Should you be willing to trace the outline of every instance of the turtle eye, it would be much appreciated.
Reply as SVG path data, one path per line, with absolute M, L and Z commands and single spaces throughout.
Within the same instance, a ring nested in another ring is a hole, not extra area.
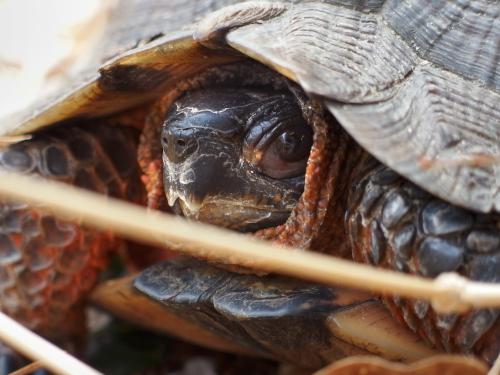
M 312 144 L 312 132 L 310 127 L 304 122 L 299 122 L 287 127 L 270 141 L 262 151 L 262 153 L 257 163 L 257 166 L 263 174 L 276 179 L 280 179 L 296 177 L 304 174 L 306 167 L 308 158 Z

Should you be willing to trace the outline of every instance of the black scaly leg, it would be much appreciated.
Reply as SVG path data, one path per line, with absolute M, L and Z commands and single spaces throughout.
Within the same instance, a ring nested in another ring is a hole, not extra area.
M 349 200 L 349 211 L 345 220 L 353 251 L 354 259 L 371 264 L 427 277 L 434 277 L 443 272 L 457 272 L 473 280 L 488 282 L 500 282 L 500 215 L 478 213 L 455 206 L 432 196 L 378 162 L 371 160 L 366 164 L 364 174 L 353 187 Z M 432 344 L 444 350 L 478 354 L 491 364 L 500 351 L 500 333 L 499 310 L 487 309 L 473 311 L 463 316 L 450 315 L 437 315 L 426 301 L 408 301 L 395 297 L 386 299 L 386 303 L 410 328 L 424 337 Z

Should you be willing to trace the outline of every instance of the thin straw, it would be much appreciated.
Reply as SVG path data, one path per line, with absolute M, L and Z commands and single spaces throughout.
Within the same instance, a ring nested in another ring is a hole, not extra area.
M 30 139 L 32 137 L 29 135 L 21 135 L 17 136 L 0 136 L 0 148 L 3 147 L 16 143 Z
M 100 373 L 73 357 L 71 355 L 32 332 L 4 314 L 0 313 L 0 339 L 12 347 L 30 358 L 35 359 L 46 368 L 57 374 L 66 375 L 72 375 L 76 374 L 83 375 L 99 375 Z
M 499 355 L 493 365 L 490 370 L 489 370 L 487 375 L 500 375 L 500 355 Z
M 43 367 L 41 363 L 39 361 L 35 361 L 13 372 L 9 373 L 9 375 L 26 375 L 31 374 L 35 371 Z
M 33 204 L 42 204 L 55 214 L 70 220 L 75 220 L 95 229 L 109 229 L 126 238 L 157 246 L 164 246 L 170 241 L 183 244 L 182 251 L 200 257 L 272 272 L 280 273 L 321 283 L 341 285 L 379 293 L 400 295 L 406 297 L 430 300 L 439 312 L 448 313 L 455 311 L 464 311 L 472 306 L 477 307 L 500 307 L 500 285 L 472 282 L 455 274 L 446 274 L 433 281 L 419 277 L 381 269 L 335 258 L 331 256 L 288 248 L 280 248 L 254 238 L 227 230 L 196 222 L 189 222 L 182 218 L 154 211 L 149 211 L 142 207 L 58 183 L 37 178 L 15 175 L 3 175 L 0 180 L 0 195 Z

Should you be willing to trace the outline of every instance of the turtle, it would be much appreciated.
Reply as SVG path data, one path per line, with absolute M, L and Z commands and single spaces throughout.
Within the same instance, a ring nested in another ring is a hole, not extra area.
M 123 0 L 118 3 L 96 55 L 74 83 L 2 124 L 1 170 L 37 175 L 250 235 L 273 242 L 432 278 L 444 272 L 458 272 L 473 280 L 496 283 L 500 277 L 500 186 L 498 108 L 500 76 L 498 72 L 499 6 L 487 1 L 356 0 L 270 1 L 243 2 L 228 0 L 194 1 Z M 375 297 L 365 293 L 302 282 L 274 275 L 253 274 L 243 268 L 178 257 L 174 252 L 183 244 L 169 244 L 170 250 L 150 250 L 141 257 L 131 243 L 129 257 L 138 268 L 150 265 L 135 278 L 128 291 L 114 294 L 125 302 L 112 308 L 136 321 L 218 349 L 269 357 L 315 369 L 345 356 L 370 353 L 394 360 L 409 361 L 444 352 L 468 353 L 491 365 L 500 352 L 498 309 L 473 310 L 465 314 L 437 315 L 427 301 L 409 301 L 396 296 Z M 110 232 L 90 230 L 50 215 L 43 208 L 5 202 L 1 205 L 0 236 L 0 298 L 2 310 L 50 338 L 82 337 L 82 304 L 112 254 L 128 245 Z

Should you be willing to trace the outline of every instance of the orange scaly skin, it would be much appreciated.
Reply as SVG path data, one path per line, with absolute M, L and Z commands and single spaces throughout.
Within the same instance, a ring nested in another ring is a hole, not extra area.
M 156 104 L 151 109 L 148 115 L 143 122 L 144 126 L 141 133 L 137 155 L 137 159 L 142 172 L 141 179 L 146 189 L 147 195 L 147 207 L 154 209 L 160 209 L 167 210 L 166 200 L 164 196 L 161 150 L 160 136 L 161 126 L 164 120 L 164 111 L 163 106 Z M 172 103 L 169 99 L 168 106 Z
M 86 230 L 76 225 L 58 220 L 36 209 L 4 204 L 2 218 L 7 221 L 20 223 L 17 228 L 11 227 L 9 232 L 1 235 L 0 280 L 2 310 L 29 328 L 37 330 L 49 337 L 74 336 L 80 334 L 74 330 L 83 329 L 82 324 L 72 324 L 70 317 L 79 318 L 78 313 L 73 309 L 95 284 L 101 271 L 106 267 L 109 253 L 120 244 L 111 233 L 102 233 Z
M 0 301 L 2 310 L 26 326 L 54 339 L 66 339 L 81 336 L 85 329 L 82 319 L 82 303 L 85 296 L 97 282 L 100 272 L 106 267 L 110 253 L 118 249 L 122 243 L 109 232 L 99 232 L 86 229 L 78 225 L 54 218 L 40 207 L 28 207 L 22 204 L 2 203 L 0 207 Z M 136 158 L 137 131 L 121 127 L 113 127 L 113 121 L 91 125 L 54 128 L 47 132 L 35 135 L 32 139 L 0 150 L 0 169 L 33 174 L 86 188 L 100 193 L 141 203 L 145 202 L 145 193 L 140 181 Z

